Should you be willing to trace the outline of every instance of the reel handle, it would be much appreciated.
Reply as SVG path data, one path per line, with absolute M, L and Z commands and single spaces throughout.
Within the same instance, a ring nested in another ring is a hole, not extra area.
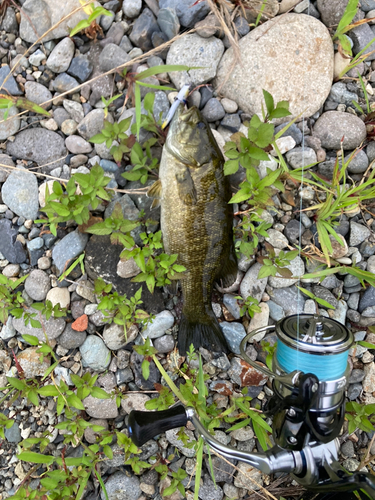
M 128 426 L 129 436 L 135 444 L 139 447 L 141 446 L 149 440 L 161 433 L 174 428 L 185 426 L 188 420 L 185 409 L 182 405 L 178 405 L 163 411 L 139 411 L 133 410 L 129 416 Z

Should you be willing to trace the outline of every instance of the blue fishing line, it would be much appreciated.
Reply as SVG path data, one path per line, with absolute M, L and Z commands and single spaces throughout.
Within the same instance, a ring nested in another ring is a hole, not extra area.
M 338 354 L 326 355 L 316 355 L 291 348 L 280 341 L 277 342 L 276 358 L 281 369 L 288 373 L 289 373 L 295 370 L 297 365 L 297 358 L 299 366 L 303 368 L 303 373 L 312 373 L 318 377 L 320 381 L 334 380 L 343 376 L 347 366 L 348 350 Z

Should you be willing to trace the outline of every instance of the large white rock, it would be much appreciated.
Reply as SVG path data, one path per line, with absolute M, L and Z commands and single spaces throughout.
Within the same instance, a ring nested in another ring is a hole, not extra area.
M 235 101 L 244 112 L 261 114 L 261 107 L 263 100 L 263 88 L 271 93 L 275 101 L 289 100 L 292 118 L 303 112 L 306 118 L 318 111 L 325 101 L 330 91 L 333 79 L 334 57 L 332 40 L 326 27 L 314 17 L 301 14 L 285 14 L 284 16 L 273 19 L 256 28 L 239 41 L 241 61 L 233 67 L 234 56 L 232 47 L 228 49 L 220 61 L 214 85 L 226 97 Z

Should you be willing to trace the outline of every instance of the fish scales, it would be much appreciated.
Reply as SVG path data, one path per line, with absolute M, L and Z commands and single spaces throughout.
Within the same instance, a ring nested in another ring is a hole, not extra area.
M 211 306 L 211 296 L 214 281 L 221 278 L 226 285 L 232 284 L 236 277 L 237 267 L 233 249 L 232 223 L 233 219 L 232 209 L 228 202 L 231 196 L 228 181 L 223 172 L 224 159 L 208 125 L 195 107 L 184 113 L 182 105 L 173 119 L 163 152 L 159 173 L 161 184 L 161 225 L 165 250 L 171 254 L 178 254 L 178 263 L 186 267 L 188 273 L 180 280 L 183 296 L 183 309 L 179 332 L 179 348 L 181 353 L 189 349 L 191 342 L 197 348 L 203 346 L 215 351 L 227 351 L 225 340 Z

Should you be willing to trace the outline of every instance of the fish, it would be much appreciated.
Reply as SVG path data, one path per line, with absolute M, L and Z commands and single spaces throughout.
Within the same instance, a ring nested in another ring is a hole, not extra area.
M 233 231 L 233 210 L 229 202 L 231 195 L 229 182 L 223 171 L 224 158 L 208 124 L 196 106 L 186 110 L 182 102 L 178 107 L 172 119 L 163 150 L 159 171 L 159 180 L 151 186 L 148 195 L 155 198 L 161 206 L 161 227 L 165 252 L 172 254 L 178 254 L 177 263 L 184 266 L 186 270 L 180 280 L 183 298 L 183 306 L 178 335 L 178 347 L 181 354 L 187 353 L 192 343 L 196 349 L 203 347 L 215 352 L 228 352 L 228 346 L 211 305 L 211 296 L 215 280 L 221 282 L 225 288 L 235 281 L 237 274 L 237 263 L 234 250 Z

